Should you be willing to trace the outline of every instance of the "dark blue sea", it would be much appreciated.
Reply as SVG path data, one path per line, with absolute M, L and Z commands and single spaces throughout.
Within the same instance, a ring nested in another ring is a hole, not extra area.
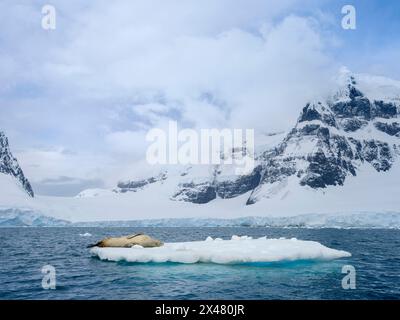
M 349 230 L 325 229 L 242 228 L 158 228 L 0 228 L 0 299 L 400 299 L 400 230 L 353 229 Z M 151 263 L 146 264 L 119 262 L 105 262 L 91 256 L 86 246 L 106 236 L 116 236 L 142 232 L 168 242 L 202 240 L 209 236 L 230 239 L 232 235 L 264 236 L 276 238 L 283 237 L 317 241 L 329 247 L 352 252 L 352 257 L 328 262 L 303 261 L 274 263 L 259 265 L 221 265 L 200 263 L 196 264 Z M 49 264 L 56 268 L 56 290 L 46 290 L 42 288 L 42 267 Z M 342 269 L 343 265 L 353 265 L 356 271 L 356 289 L 342 289 Z M 85 232 L 91 233 L 92 237 L 80 237 Z

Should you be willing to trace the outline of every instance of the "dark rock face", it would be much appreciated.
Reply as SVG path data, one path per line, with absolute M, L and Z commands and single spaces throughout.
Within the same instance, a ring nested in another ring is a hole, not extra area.
M 345 118 L 355 117 L 359 117 L 367 120 L 371 120 L 371 102 L 360 93 L 360 95 L 350 95 L 351 100 L 344 102 L 338 102 L 333 105 L 332 109 L 337 116 Z M 352 91 L 352 88 L 349 89 Z
M 261 177 L 261 167 L 257 167 L 251 174 L 244 176 L 240 176 L 237 180 L 231 181 L 223 181 L 216 184 L 216 191 L 218 196 L 225 199 L 232 198 L 245 193 L 252 190 L 259 184 Z
M 151 177 L 146 179 L 133 181 L 121 182 L 118 183 L 118 189 L 115 189 L 114 192 L 126 193 L 127 192 L 135 192 L 141 189 L 150 184 L 152 184 L 159 181 L 163 181 L 167 179 L 167 173 L 163 173 L 156 177 Z
M 283 180 L 283 179 L 295 174 L 296 172 L 295 164 L 294 159 L 289 157 L 290 158 L 276 159 L 269 159 L 266 164 L 263 172 L 262 181 L 264 183 L 274 183 Z
M 265 193 L 268 198 L 286 186 L 288 179 L 297 179 L 299 185 L 316 189 L 325 188 L 329 186 L 341 186 L 345 184 L 347 177 L 357 175 L 358 167 L 368 163 L 378 172 L 390 170 L 400 150 L 400 141 L 396 144 L 384 140 L 374 139 L 374 128 L 384 133 L 389 137 L 400 137 L 400 124 L 392 120 L 387 122 L 378 119 L 393 119 L 398 117 L 398 107 L 395 103 L 382 101 L 370 101 L 357 87 L 356 79 L 352 78 L 348 85 L 340 93 L 336 98 L 325 103 L 309 103 L 303 108 L 297 123 L 281 143 L 271 150 L 266 150 L 257 157 L 257 166 L 251 174 L 239 177 L 234 180 L 225 180 L 217 175 L 210 177 L 210 182 L 198 184 L 190 183 L 180 185 L 178 193 L 172 198 L 197 203 L 206 203 L 213 200 L 217 197 L 224 198 L 232 198 L 250 192 L 246 205 L 250 205 L 258 201 L 260 196 Z
M 397 122 L 391 123 L 391 124 L 379 122 L 375 122 L 375 124 L 374 124 L 377 129 L 388 134 L 388 135 L 400 137 L 400 124 Z
M 321 120 L 322 118 L 321 114 L 313 108 L 310 108 L 310 104 L 307 104 L 303 109 L 302 113 L 299 119 L 299 122 L 309 121 L 316 120 Z
M 349 95 L 349 100 L 345 101 L 341 101 L 334 103 L 331 107 L 334 112 L 336 116 L 343 118 L 353 118 L 352 121 L 357 120 L 359 121 L 361 119 L 354 119 L 354 117 L 358 117 L 366 120 L 370 120 L 377 117 L 386 118 L 388 119 L 396 116 L 398 112 L 395 104 L 382 101 L 374 101 L 372 102 L 367 98 L 357 89 L 352 85 L 348 85 Z
M 224 178 L 220 177 L 221 171 L 215 171 L 213 180 L 209 182 L 199 183 L 190 182 L 188 183 L 183 183 L 179 185 L 179 191 L 172 196 L 172 200 L 181 200 L 189 202 L 201 204 L 210 202 L 218 197 L 225 199 L 233 198 L 243 194 L 252 190 L 260 183 L 262 166 L 255 168 L 251 174 L 240 176 L 236 179 L 230 180 L 224 180 Z
M 397 106 L 392 103 L 386 103 L 382 101 L 376 101 L 374 102 L 373 115 L 375 117 L 387 118 L 392 118 L 396 116 L 397 114 Z
M 334 116 L 332 113 L 324 112 L 327 111 L 323 105 L 319 102 L 316 104 L 312 104 L 308 103 L 303 109 L 298 121 L 299 123 L 303 122 L 307 122 L 315 120 L 319 120 L 323 123 L 329 126 L 336 127 L 336 121 Z M 322 112 L 318 111 L 319 108 Z
M 340 161 L 340 160 L 334 157 L 326 157 L 323 151 L 319 150 L 314 154 L 309 156 L 307 160 L 310 164 L 307 171 L 306 175 L 300 180 L 300 184 L 303 186 L 307 185 L 313 188 L 324 188 L 330 185 L 343 185 L 344 180 L 346 176 L 347 167 L 346 169 Z
M 350 174 L 354 176 L 356 175 L 356 170 L 351 160 L 355 158 L 352 148 L 349 142 L 342 136 L 333 135 L 330 139 L 325 141 L 324 143 L 320 143 L 321 147 L 314 153 L 310 153 L 306 158 L 309 165 L 305 172 L 305 176 L 300 180 L 300 184 L 304 186 L 306 185 L 315 188 L 324 188 L 330 185 L 343 185 L 346 176 Z M 329 152 L 324 152 L 323 150 L 327 150 Z
M 16 178 L 22 186 L 29 196 L 34 197 L 34 193 L 32 188 L 28 180 L 25 176 L 21 168 L 18 163 L 17 159 L 11 153 L 8 140 L 4 133 L 0 131 L 0 173 L 10 175 Z
M 341 124 L 346 132 L 354 132 L 362 128 L 368 124 L 368 122 L 357 119 L 343 119 Z
M 300 129 L 300 132 L 304 135 L 315 135 L 319 132 L 320 128 L 321 128 L 319 124 L 309 124 Z
M 216 191 L 215 186 L 207 182 L 205 183 L 196 184 L 192 183 L 184 183 L 179 186 L 180 190 L 175 194 L 173 195 L 172 200 L 179 200 L 182 196 L 182 200 L 198 204 L 204 204 L 216 199 Z
M 312 188 L 325 188 L 330 185 L 343 185 L 347 175 L 356 175 L 355 168 L 351 161 L 355 156 L 350 142 L 344 137 L 331 133 L 328 127 L 313 124 L 292 130 L 290 134 L 286 137 L 285 142 L 277 150 L 277 154 L 272 154 L 267 161 L 266 168 L 260 186 L 263 184 L 271 184 L 291 176 L 296 176 L 300 179 L 299 183 L 303 186 L 308 186 Z M 288 156 L 288 148 L 292 145 L 302 143 L 308 141 L 314 143 L 316 151 L 302 153 L 293 157 Z M 299 169 L 297 165 L 300 161 L 307 164 L 306 169 Z M 256 202 L 256 199 L 249 198 L 248 204 Z
M 380 171 L 385 171 L 389 170 L 393 162 L 393 156 L 390 148 L 388 144 L 386 143 L 374 140 L 363 141 L 363 153 L 365 161 L 371 163 L 375 169 L 379 172 Z

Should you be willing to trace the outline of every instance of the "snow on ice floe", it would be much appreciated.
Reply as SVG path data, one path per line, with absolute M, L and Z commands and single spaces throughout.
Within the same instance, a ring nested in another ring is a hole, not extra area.
M 92 256 L 96 256 L 102 260 L 113 261 L 120 261 L 146 263 L 150 262 L 159 263 L 171 262 L 188 264 L 201 262 L 205 263 L 228 264 L 254 263 L 305 260 L 330 260 L 352 256 L 349 252 L 329 248 L 315 241 L 302 241 L 295 238 L 289 239 L 282 238 L 278 239 L 268 239 L 264 237 L 256 239 L 246 236 L 232 236 L 231 240 L 223 240 L 219 238 L 214 239 L 209 237 L 204 241 L 165 243 L 163 247 L 151 248 L 145 248 L 138 246 L 130 248 L 103 248 L 95 247 L 91 249 Z
M 90 237 L 93 235 L 91 234 L 86 232 L 87 233 L 82 234 L 79 234 L 79 236 L 84 237 Z

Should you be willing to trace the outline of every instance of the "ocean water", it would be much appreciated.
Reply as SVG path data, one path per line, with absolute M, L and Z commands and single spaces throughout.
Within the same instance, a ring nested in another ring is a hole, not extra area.
M 163 228 L 0 228 L 0 299 L 400 299 L 400 230 L 353 229 L 349 230 L 331 229 L 303 229 L 226 227 L 222 228 Z M 153 263 L 146 264 L 119 262 L 105 262 L 91 256 L 86 246 L 104 237 L 131 234 L 138 232 L 143 232 L 167 242 L 203 240 L 208 236 L 230 239 L 232 235 L 246 235 L 254 237 L 266 236 L 270 238 L 295 237 L 301 240 L 313 240 L 335 249 L 345 250 L 352 253 L 352 257 L 326 262 L 304 261 L 284 262 L 256 265 L 237 265 Z M 49 264 L 56 268 L 56 290 L 46 290 L 42 288 L 42 267 Z M 343 265 L 353 265 L 356 271 L 356 289 L 342 289 L 342 269 Z M 91 233 L 92 237 L 80 237 L 86 232 Z

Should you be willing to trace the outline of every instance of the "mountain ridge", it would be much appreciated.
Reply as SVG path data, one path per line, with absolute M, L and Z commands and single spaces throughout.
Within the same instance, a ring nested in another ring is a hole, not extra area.
M 13 155 L 10 149 L 9 142 L 4 132 L 0 131 L 0 174 L 10 175 L 16 179 L 19 183 L 23 189 L 30 197 L 34 198 L 34 193 L 31 185 L 29 181 L 25 176 L 23 171 L 20 166 L 17 159 Z
M 345 70 L 340 75 L 340 86 L 328 99 L 311 101 L 303 107 L 296 123 L 279 144 L 256 155 L 256 166 L 249 175 L 233 176 L 229 174 L 232 170 L 222 165 L 204 169 L 197 169 L 189 166 L 177 173 L 165 171 L 157 176 L 141 180 L 133 180 L 118 184 L 118 188 L 114 189 L 114 193 L 135 191 L 139 192 L 152 184 L 159 183 L 164 184 L 172 180 L 178 184 L 170 196 L 170 200 L 202 204 L 206 204 L 218 199 L 231 199 L 250 192 L 245 204 L 252 205 L 265 198 L 284 197 L 292 180 L 301 186 L 313 189 L 325 189 L 330 186 L 340 187 L 344 185 L 349 177 L 357 177 L 358 171 L 365 166 L 370 166 L 378 172 L 388 172 L 395 162 L 399 161 L 400 149 L 400 124 L 399 120 L 400 106 L 399 95 L 380 97 L 370 97 L 360 89 L 356 76 Z

